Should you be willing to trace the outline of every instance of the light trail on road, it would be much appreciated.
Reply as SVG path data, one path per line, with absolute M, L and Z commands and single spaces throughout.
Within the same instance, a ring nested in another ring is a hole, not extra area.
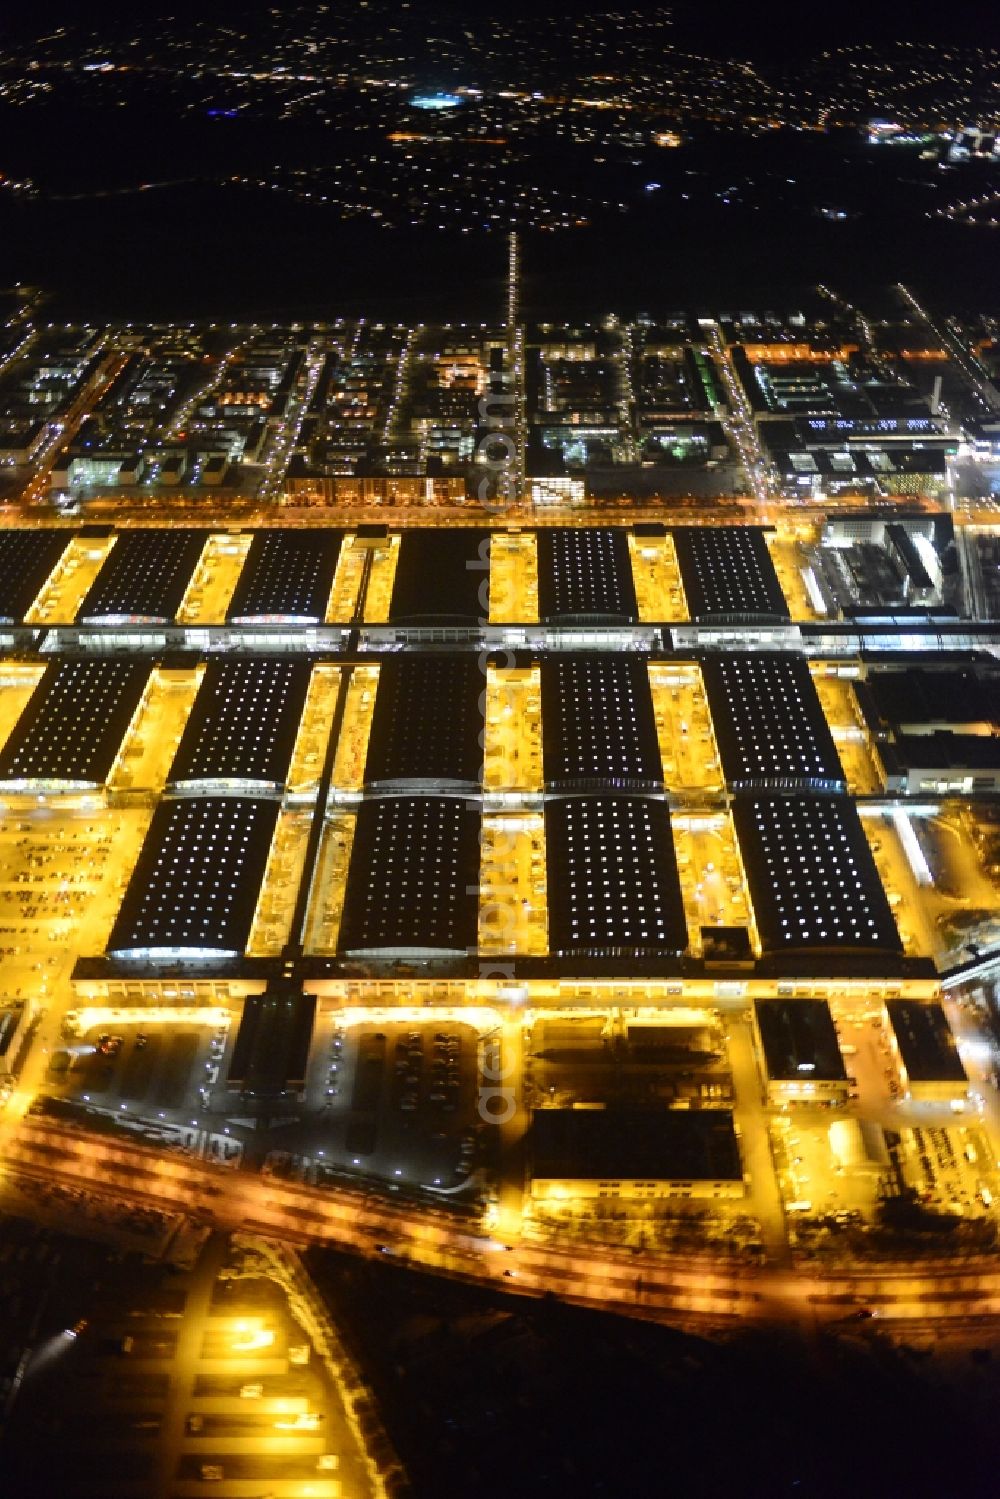
M 353 1188 L 327 1188 L 322 1195 L 302 1185 L 211 1166 L 193 1159 L 169 1157 L 141 1145 L 124 1147 L 97 1135 L 28 1117 L 10 1134 L 5 1175 L 110 1197 L 118 1203 L 203 1218 L 222 1229 L 257 1233 L 301 1247 L 330 1247 L 374 1258 L 377 1254 L 406 1267 L 522 1295 L 554 1295 L 569 1302 L 668 1323 L 692 1320 L 704 1327 L 750 1321 L 793 1321 L 815 1326 L 850 1321 L 860 1308 L 882 1327 L 982 1325 L 1000 1318 L 1000 1266 L 987 1258 L 939 1260 L 921 1266 L 895 1262 L 834 1268 L 725 1266 L 714 1257 L 623 1252 L 595 1244 L 552 1246 L 523 1242 L 503 1246 L 508 1252 L 488 1252 L 473 1224 L 440 1210 L 392 1203 Z

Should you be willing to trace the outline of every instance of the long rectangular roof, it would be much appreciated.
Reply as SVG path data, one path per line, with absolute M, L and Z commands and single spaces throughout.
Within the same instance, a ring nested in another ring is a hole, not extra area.
M 162 801 L 156 809 L 108 942 L 108 954 L 159 957 L 207 954 L 242 955 L 248 940 L 279 810 L 277 802 L 240 797 L 194 797 Z
M 574 528 L 546 528 L 537 532 L 539 611 L 541 620 L 588 620 L 612 622 L 634 622 L 639 616 L 626 533 L 623 528 L 578 527 Z
M 726 781 L 733 790 L 774 787 L 846 790 L 842 766 L 806 661 L 784 653 L 713 655 L 701 664 Z
M 340 930 L 340 952 L 390 956 L 395 953 L 434 952 L 467 953 L 477 942 L 480 817 L 478 809 L 462 798 L 443 796 L 400 796 L 363 802 L 358 811 Z
M 315 1017 L 316 995 L 300 994 L 257 994 L 246 997 L 228 1074 L 228 1083 L 253 1096 L 278 1096 L 288 1087 L 295 1088 L 304 1082 Z
M 543 660 L 541 668 L 544 773 L 547 787 L 554 790 L 591 789 L 655 790 L 662 786 L 663 774 L 646 661 L 632 654 L 555 654 Z
M 607 795 L 548 799 L 544 810 L 546 841 L 550 951 L 557 957 L 662 957 L 681 953 L 687 947 L 687 931 L 667 804 L 648 798 Z
M 534 1110 L 528 1140 L 532 1176 L 538 1179 L 559 1180 L 740 1181 L 742 1170 L 732 1114 L 729 1110 L 583 1110 L 548 1108 Z
M 783 999 L 776 998 L 755 1000 L 755 1011 L 768 1077 L 775 1080 L 794 1080 L 800 1082 L 846 1080 L 846 1071 L 829 1005 L 826 1001 L 817 998 Z
M 55 530 L 0 530 L 0 619 L 6 622 L 21 621 L 65 550 L 69 538 L 66 534 Z
M 765 954 L 833 950 L 862 954 L 876 952 L 899 955 L 903 947 L 855 806 L 845 796 L 786 796 L 761 794 L 734 798 L 733 813 L 759 935 Z
M 387 658 L 380 669 L 366 762 L 365 779 L 367 785 L 407 782 L 455 782 L 479 786 L 483 761 L 482 670 L 473 656 L 454 653 L 447 655 L 408 654 Z
M 406 531 L 402 536 L 389 613 L 390 622 L 415 624 L 471 624 L 487 620 L 489 615 L 488 591 L 489 577 L 490 532 L 471 529 L 421 529 Z
M 927 669 L 912 667 L 901 670 L 878 670 L 869 672 L 864 682 L 856 684 L 855 690 L 870 695 L 879 718 L 885 726 L 904 731 L 908 728 L 940 723 L 958 726 L 985 723 L 1000 727 L 1000 678 L 993 672 L 978 671 L 967 666 L 951 665 L 944 668 Z
M 690 616 L 693 621 L 788 620 L 789 612 L 762 530 L 754 527 L 729 525 L 671 528 Z
M 150 663 L 133 658 L 69 659 L 51 663 L 46 669 L 0 754 L 0 781 L 61 781 L 70 783 L 99 784 L 106 780 L 148 680 Z
M 886 1007 L 907 1075 L 911 1082 L 966 1082 L 967 1074 L 958 1051 L 956 1040 L 940 1002 L 924 1003 L 913 1000 L 889 999 Z
M 282 621 L 320 624 L 325 617 L 342 540 L 341 531 L 326 529 L 273 529 L 255 533 L 231 599 L 227 615 L 229 622 Z
M 154 530 L 123 531 L 119 534 L 96 578 L 79 608 L 77 617 L 80 622 L 96 622 L 117 620 L 167 623 L 174 620 L 205 543 L 207 531 L 163 528 Z
M 173 784 L 194 781 L 230 780 L 255 781 L 269 785 L 281 785 L 286 778 L 309 682 L 310 664 L 295 659 L 258 657 L 248 658 L 210 659 L 167 780 Z

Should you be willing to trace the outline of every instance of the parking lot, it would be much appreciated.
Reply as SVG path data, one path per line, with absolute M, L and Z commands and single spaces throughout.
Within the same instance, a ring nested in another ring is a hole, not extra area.
M 343 1029 L 335 1020 L 317 1026 L 307 1087 L 307 1101 L 322 1111 L 294 1131 L 295 1144 L 316 1163 L 321 1181 L 323 1168 L 357 1170 L 392 1181 L 449 1188 L 461 1186 L 474 1167 L 478 1134 L 479 1036 L 474 1026 L 452 1022 L 362 1024 Z
M 378 666 L 356 666 L 352 671 L 346 697 L 345 709 L 335 756 L 333 783 L 338 792 L 357 792 L 362 788 L 379 671 Z
M 773 1157 L 779 1188 L 786 1212 L 794 1219 L 801 1213 L 816 1216 L 857 1213 L 869 1219 L 874 1214 L 878 1201 L 880 1179 L 878 1174 L 862 1170 L 845 1169 L 839 1165 L 830 1143 L 829 1118 L 821 1123 L 811 1123 L 804 1117 L 771 1119 L 770 1130 Z
M 109 791 L 139 790 L 157 792 L 163 788 L 204 673 L 204 667 L 179 669 L 156 669 L 152 672 L 132 728 L 123 743 L 108 780 Z
M 178 622 L 189 625 L 221 624 L 225 621 L 227 610 L 252 539 L 251 532 L 240 535 L 220 534 L 210 535 L 178 611 Z
M 899 1142 L 894 1151 L 894 1156 L 905 1184 L 914 1190 L 925 1205 L 936 1210 L 964 1216 L 981 1216 L 1000 1198 L 1000 1184 L 995 1161 L 984 1132 L 979 1126 L 964 1126 L 952 1127 L 903 1127 L 899 1132 Z
M 372 562 L 365 599 L 364 617 L 367 624 L 384 623 L 388 618 L 399 555 L 401 540 L 400 535 L 394 535 L 387 543 L 372 549 Z
M 305 928 L 304 948 L 307 953 L 333 956 L 336 950 L 346 888 L 346 883 L 356 819 L 352 813 L 340 813 L 328 817 L 324 824 L 316 870 L 312 886 Z
M 79 608 L 102 566 L 115 541 L 114 537 L 101 538 L 75 538 L 71 540 L 61 560 L 25 617 L 26 624 L 68 623 L 74 620 Z
M 278 957 L 288 940 L 300 881 L 304 864 L 312 814 L 310 810 L 282 810 L 279 814 L 260 891 L 252 928 L 247 944 L 247 954 L 252 957 Z
M 147 808 L 103 809 L 75 799 L 72 803 L 40 806 L 35 803 L 10 810 L 0 823 L 0 982 L 6 995 L 19 998 L 32 992 L 47 1003 L 60 993 L 77 956 L 102 954 L 123 891 L 135 861 L 151 815 Z
M 230 1266 L 222 1239 L 209 1240 L 192 1269 L 105 1256 L 91 1277 L 75 1276 L 54 1312 L 73 1333 L 58 1334 L 58 1352 L 23 1387 L 20 1412 L 34 1433 L 39 1407 L 60 1414 L 49 1459 L 32 1451 L 37 1494 L 72 1492 L 107 1499 L 155 1493 L 178 1499 L 210 1493 L 235 1499 L 292 1499 L 307 1493 L 318 1499 L 366 1499 L 372 1492 L 370 1474 L 344 1402 L 361 1388 L 351 1367 L 326 1361 L 303 1324 L 294 1283 L 254 1274 L 255 1262 L 236 1257 Z
M 882 785 L 869 744 L 867 733 L 863 726 L 850 681 L 814 668 L 812 674 L 814 683 L 843 767 L 850 792 L 855 795 L 878 795 L 882 790 Z
M 193 1125 L 213 1102 L 220 1108 L 225 1104 L 225 1075 L 228 1029 L 180 1024 L 158 1025 L 118 1020 L 111 1029 L 95 1028 L 52 1053 L 44 1086 L 56 1097 L 104 1109 L 122 1111 L 152 1120 L 163 1119 Z

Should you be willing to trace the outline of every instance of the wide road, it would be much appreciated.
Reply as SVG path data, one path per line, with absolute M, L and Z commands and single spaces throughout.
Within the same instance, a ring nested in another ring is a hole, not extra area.
M 591 1245 L 562 1247 L 515 1243 L 506 1251 L 479 1238 L 475 1228 L 437 1209 L 388 1201 L 354 1188 L 316 1189 L 206 1164 L 29 1117 L 10 1135 L 6 1155 L 6 1175 L 87 1188 L 123 1204 L 190 1214 L 227 1231 L 254 1232 L 300 1246 L 326 1245 L 370 1256 L 383 1254 L 420 1269 L 528 1295 L 554 1294 L 561 1299 L 659 1321 L 715 1327 L 742 1319 L 795 1321 L 811 1326 L 871 1311 L 884 1327 L 980 1325 L 1000 1319 L 1000 1261 L 986 1257 L 918 1264 L 894 1263 L 825 1269 L 806 1265 L 757 1268 L 728 1264 L 711 1255 L 656 1256 Z

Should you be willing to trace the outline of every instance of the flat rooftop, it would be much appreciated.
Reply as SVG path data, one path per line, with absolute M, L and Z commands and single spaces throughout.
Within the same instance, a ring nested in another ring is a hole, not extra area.
M 155 959 L 203 955 L 240 956 L 247 945 L 279 810 L 277 802 L 230 796 L 167 799 L 157 806 L 106 948 L 111 956 Z
M 926 1003 L 903 999 L 890 999 L 885 1004 L 906 1072 L 910 1082 L 967 1082 L 967 1074 L 958 1052 L 956 1041 L 942 1006 L 936 1002 Z
M 255 994 L 246 997 L 228 1072 L 228 1084 L 254 1096 L 279 1096 L 289 1088 L 298 1089 L 304 1084 L 309 1050 L 315 1021 L 316 996 L 311 994 L 282 995 L 272 994 Z
M 95 580 L 80 606 L 76 619 L 81 623 L 130 622 L 170 623 L 175 618 L 207 538 L 207 531 L 164 528 L 155 530 L 132 530 L 119 533 Z
M 762 531 L 756 527 L 728 525 L 671 528 L 690 616 L 694 622 L 719 622 L 788 621 L 789 611 Z
M 668 810 L 665 802 L 646 798 L 608 795 L 547 799 L 544 810 L 548 883 L 549 948 L 557 957 L 660 957 L 678 955 L 687 948 L 688 937 Z
M 325 618 L 342 541 L 342 532 L 328 529 L 277 529 L 255 532 L 228 609 L 227 618 L 230 623 L 270 622 L 321 623 Z
M 210 659 L 168 776 L 168 784 L 205 781 L 243 781 L 278 787 L 285 781 L 309 684 L 310 664 L 295 659 L 257 658 Z
M 740 1181 L 742 1177 L 739 1149 L 730 1110 L 681 1111 L 538 1109 L 533 1114 L 527 1141 L 533 1178 L 552 1180 Z
M 662 786 L 663 774 L 646 661 L 632 654 L 550 655 L 541 664 L 543 751 L 545 785 L 551 790 L 592 789 L 655 790 Z
M 400 796 L 364 801 L 358 810 L 339 938 L 340 952 L 388 957 L 437 953 L 465 954 L 477 944 L 481 818 L 477 807 L 462 798 L 443 796 Z
M 109 775 L 127 729 L 140 702 L 149 674 L 149 663 L 138 659 L 99 657 L 88 659 L 69 659 L 49 664 L 0 753 L 0 782 L 51 781 L 88 785 L 102 784 Z
M 485 622 L 489 616 L 489 571 L 490 531 L 470 529 L 414 529 L 403 533 L 389 612 L 390 623 L 421 625 L 468 625 Z
M 892 747 L 897 764 L 905 771 L 951 771 L 961 773 L 995 775 L 1000 769 L 1000 736 L 937 731 L 929 734 L 896 734 Z
M 711 656 L 701 663 L 717 742 L 727 782 L 733 790 L 783 786 L 790 789 L 847 790 L 842 766 L 806 662 L 801 658 L 774 653 Z
M 639 617 L 625 528 L 580 527 L 576 528 L 546 528 L 537 532 L 539 611 L 541 621 L 576 620 L 615 623 L 635 622 Z
M 936 724 L 960 726 L 975 724 L 1000 725 L 1000 677 L 965 666 L 954 665 L 942 668 L 870 671 L 863 683 L 856 684 L 856 689 L 868 693 L 884 726 L 900 731 Z
M 0 531 L 0 621 L 17 622 L 22 620 L 65 550 L 71 536 L 64 532 L 42 529 Z
M 902 954 L 902 944 L 856 809 L 846 797 L 747 795 L 734 798 L 733 815 L 763 953 L 770 955 L 800 951 Z
M 481 704 L 484 680 L 482 671 L 473 654 L 428 655 L 415 653 L 389 657 L 381 664 L 368 746 L 364 781 L 370 786 L 411 781 L 466 784 L 478 788 L 481 781 L 483 712 Z
M 829 1005 L 824 999 L 808 998 L 787 1000 L 774 998 L 755 1000 L 755 1014 L 769 1080 L 815 1081 L 846 1081 L 846 1071 Z

